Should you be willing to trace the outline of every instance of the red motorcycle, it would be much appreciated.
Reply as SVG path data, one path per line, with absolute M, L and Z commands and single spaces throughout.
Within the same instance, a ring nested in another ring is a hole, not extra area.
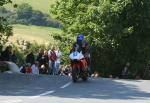
M 78 78 L 82 78 L 83 81 L 87 81 L 88 77 L 88 74 L 87 63 L 86 59 L 80 59 L 82 60 L 73 59 L 75 60 L 71 60 L 72 74 L 72 78 L 73 82 L 76 82 L 80 79 Z

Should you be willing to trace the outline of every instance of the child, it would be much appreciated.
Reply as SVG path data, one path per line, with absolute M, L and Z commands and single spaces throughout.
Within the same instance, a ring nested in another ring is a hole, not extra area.
M 32 73 L 32 70 L 31 65 L 32 64 L 28 63 L 25 69 L 26 69 L 26 73 L 30 73 L 28 74 Z
M 47 74 L 47 69 L 46 71 L 45 65 L 41 65 L 40 70 L 39 68 L 39 73 L 42 74 Z

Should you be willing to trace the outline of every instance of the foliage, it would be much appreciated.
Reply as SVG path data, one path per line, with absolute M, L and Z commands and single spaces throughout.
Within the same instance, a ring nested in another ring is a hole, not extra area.
M 1 0 L 0 2 L 0 6 L 3 6 L 5 4 L 13 2 L 10 0 Z
M 29 4 L 25 3 L 20 5 L 17 7 L 17 19 L 30 19 L 32 16 L 32 8 Z
M 36 58 L 38 54 L 40 49 L 47 50 L 48 48 L 43 44 L 38 44 L 37 42 L 31 43 L 28 41 L 26 41 L 30 44 L 28 46 L 24 44 L 25 45 L 20 44 L 19 40 L 17 43 L 18 44 L 13 44 L 13 52 L 14 50 L 17 56 L 18 60 L 17 64 L 20 66 L 24 65 L 25 63 L 25 59 L 28 53 L 33 52 L 33 53 L 35 57 Z M 21 48 L 23 47 L 26 46 L 26 48 L 24 49 Z
M 0 8 L 0 14 L 4 16 L 2 17 L 8 18 L 9 22 L 13 24 L 17 24 L 32 25 L 43 26 L 47 26 L 51 27 L 60 28 L 61 26 L 60 22 L 57 21 L 53 19 L 47 14 L 42 13 L 41 11 L 33 10 L 32 6 L 27 3 L 24 3 L 19 5 L 15 4 L 16 5 L 17 5 L 15 9 L 16 10 L 11 11 L 13 10 L 10 11 L 5 8 L 6 7 Z
M 12 35 L 12 28 L 7 21 L 7 19 L 2 16 L 0 16 L 0 49 L 1 47 L 0 54 L 3 47 L 3 45 L 7 42 L 8 38 L 8 37 Z M 10 0 L 1 0 L 0 3 L 0 7 L 1 7 L 5 4 L 11 2 Z M 3 10 L 3 12 L 4 12 L 4 11 Z
M 58 46 L 63 53 L 62 54 L 62 63 L 65 64 L 69 64 L 70 62 L 69 57 L 68 59 L 70 51 L 72 47 L 73 42 L 73 38 L 72 38 L 69 36 L 65 36 L 65 34 L 57 34 L 55 33 L 50 35 L 53 36 L 54 39 L 57 40 L 58 44 Z
M 13 3 L 19 5 L 25 3 L 27 3 L 33 7 L 33 10 L 41 11 L 43 13 L 49 14 L 49 9 L 50 5 L 54 4 L 56 1 L 57 0 L 35 0 L 37 1 L 33 0 L 12 0 Z M 8 4 L 4 6 L 10 10 L 14 10 L 16 9 L 12 7 L 12 4 Z
M 150 53 L 149 55 L 150 47 L 150 43 L 149 41 L 150 37 L 149 32 L 150 28 L 149 24 L 150 24 L 150 0 L 59 0 L 52 7 L 51 13 L 55 15 L 55 18 L 61 21 L 63 25 L 64 32 L 70 34 L 74 36 L 78 34 L 78 33 L 82 33 L 86 35 L 88 39 L 92 46 L 91 52 L 92 57 L 91 59 L 93 68 L 103 73 L 106 69 L 107 74 L 112 74 L 116 76 L 119 76 L 123 67 L 124 67 L 127 62 L 131 62 L 130 70 L 132 74 L 141 75 L 143 71 L 146 64 L 150 58 Z

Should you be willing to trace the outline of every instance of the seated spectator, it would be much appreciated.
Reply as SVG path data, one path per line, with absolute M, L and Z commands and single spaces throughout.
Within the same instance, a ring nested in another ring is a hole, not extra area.
M 64 73 L 65 75 L 69 75 L 71 73 L 71 69 L 70 65 L 66 65 L 65 70 L 64 68 Z
M 32 74 L 39 74 L 39 62 L 37 61 L 31 66 L 32 70 Z
M 1 53 L 1 57 L 0 57 L 2 61 L 11 61 L 12 49 L 12 48 L 13 47 L 10 46 L 6 47 L 6 49 Z
M 20 72 L 22 73 L 26 73 L 26 66 L 25 65 L 20 67 Z
M 32 73 L 31 64 L 29 62 L 25 68 L 26 69 L 26 73 L 30 73 L 28 74 Z
M 40 70 L 39 68 L 39 73 L 42 74 L 47 74 L 47 70 L 45 66 L 46 65 L 41 65 Z

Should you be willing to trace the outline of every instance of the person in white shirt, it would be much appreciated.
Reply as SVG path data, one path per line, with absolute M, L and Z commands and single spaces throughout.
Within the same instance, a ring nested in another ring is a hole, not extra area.
M 62 53 L 58 47 L 56 51 L 55 51 L 57 58 L 55 63 L 56 73 L 57 75 L 60 67 L 60 66 Z
M 32 70 L 32 74 L 39 74 L 39 62 L 37 61 L 31 66 Z
M 52 70 L 51 63 L 50 57 L 51 53 L 51 50 L 49 48 L 48 52 L 49 62 L 48 74 L 51 74 L 51 68 Z

